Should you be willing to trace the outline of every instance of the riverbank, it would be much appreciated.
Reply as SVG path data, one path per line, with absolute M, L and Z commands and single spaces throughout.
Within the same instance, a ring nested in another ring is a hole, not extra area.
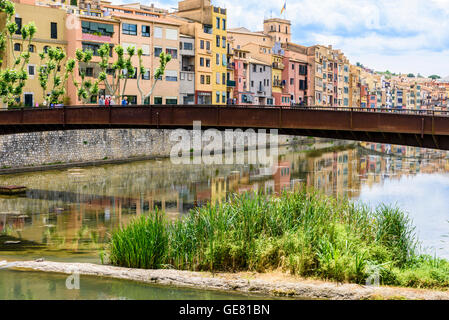
M 267 195 L 250 193 L 232 196 L 225 202 L 194 208 L 185 218 L 175 221 L 169 221 L 159 212 L 138 217 L 121 229 L 113 231 L 109 249 L 110 264 L 124 267 L 150 269 L 168 269 L 217 272 L 254 272 L 267 273 L 278 270 L 303 277 L 350 283 L 363 284 L 367 282 L 404 287 L 443 289 L 449 288 L 449 261 L 420 253 L 420 245 L 409 217 L 398 208 L 383 205 L 373 210 L 361 204 L 355 204 L 346 199 L 334 198 L 306 188 L 296 192 L 285 192 L 275 197 Z
M 375 287 L 352 284 L 322 281 L 318 280 L 310 280 L 280 272 L 262 273 L 251 272 L 225 273 L 196 272 L 172 270 L 152 270 L 138 269 L 83 263 L 68 263 L 44 261 L 19 261 L 14 263 L 13 269 L 28 271 L 29 270 L 67 274 L 72 274 L 76 272 L 82 275 L 122 279 L 154 284 L 200 289 L 217 290 L 231 292 L 239 292 L 266 295 L 274 297 L 279 296 L 295 298 L 345 300 L 380 299 L 390 299 L 449 300 L 449 292 L 421 289 L 403 288 L 384 286 Z M 0 268 L 5 266 L 6 261 L 0 261 Z M 80 291 L 84 282 L 80 276 Z
M 119 163 L 170 157 L 171 149 L 178 144 L 178 140 L 173 140 L 172 134 L 175 130 L 161 129 L 88 129 L 84 130 L 55 131 L 14 134 L 0 136 L 0 174 L 5 174 L 60 169 L 78 166 L 86 166 Z M 301 141 L 316 141 L 312 138 L 278 135 L 278 146 L 283 146 L 295 144 Z M 254 149 L 259 147 L 259 143 L 245 139 L 244 144 L 245 149 Z M 221 151 L 235 150 L 235 145 L 222 144 Z M 244 138 L 244 133 L 234 132 L 234 139 Z M 202 141 L 202 148 L 208 145 L 209 141 Z M 187 130 L 188 136 L 192 136 L 192 130 Z M 200 151 L 191 149 L 194 154 Z M 220 137 L 224 142 L 224 133 Z

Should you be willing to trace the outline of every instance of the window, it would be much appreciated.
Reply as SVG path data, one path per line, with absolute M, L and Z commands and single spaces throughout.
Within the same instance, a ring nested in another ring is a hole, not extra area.
M 169 40 L 178 40 L 178 30 L 176 29 L 171 29 L 167 28 L 166 31 L 166 39 Z
M 257 71 L 257 66 L 255 65 L 253 65 L 253 72 L 256 73 Z
M 166 100 L 166 104 L 169 105 L 176 105 L 177 103 L 177 98 L 175 97 L 167 97 Z
M 165 80 L 168 81 L 174 82 L 178 81 L 178 72 L 176 70 L 170 71 L 172 70 L 167 70 L 165 74 L 166 74 Z
M 220 65 L 220 56 L 217 52 L 216 57 L 216 65 Z
M 193 50 L 193 44 L 189 42 L 184 42 L 183 45 L 184 50 Z
M 200 40 L 200 49 L 204 49 L 204 40 Z
M 210 50 L 210 41 L 206 41 L 206 50 Z
M 28 73 L 30 76 L 34 76 L 35 74 L 35 66 L 33 65 L 28 65 Z
M 102 44 L 98 43 L 94 43 L 84 42 L 83 41 L 82 46 L 83 51 L 91 50 L 92 51 L 94 56 L 99 56 L 98 51 L 100 48 Z M 112 58 L 112 45 L 110 45 L 110 52 L 109 54 Z
M 114 32 L 114 26 L 111 24 L 106 24 L 94 22 L 84 21 L 82 21 L 82 33 L 97 34 L 99 34 L 105 36 L 112 36 Z
M 226 37 L 222 37 L 222 48 L 226 48 Z
M 218 17 L 216 17 L 216 29 L 220 29 L 220 18 Z
M 178 51 L 176 48 L 166 48 L 166 53 L 171 55 L 172 59 L 177 59 L 177 55 Z
M 18 28 L 15 33 L 15 34 L 19 34 L 19 35 L 21 34 L 22 24 L 22 18 L 16 17 L 15 18 L 15 22 Z
M 145 37 L 150 37 L 150 26 L 144 25 L 142 25 L 142 36 Z
M 143 44 L 141 48 L 142 48 L 142 54 L 145 55 L 150 55 L 150 45 Z
M 200 57 L 200 66 L 203 67 L 204 67 L 204 58 L 202 57 Z
M 137 25 L 135 24 L 131 24 L 123 23 L 122 26 L 122 33 L 126 35 L 137 35 Z
M 205 77 L 206 76 L 202 75 L 200 77 L 200 83 L 203 84 L 205 83 Z
M 142 79 L 145 80 L 150 80 L 150 71 L 149 69 L 145 69 L 145 71 L 146 72 L 142 73 Z
M 32 44 L 30 44 L 28 50 L 30 53 L 34 53 L 35 51 L 36 50 L 34 45 Z
M 295 65 L 294 64 L 290 65 L 292 66 L 292 70 L 296 69 L 295 68 Z
M 163 29 L 160 27 L 154 27 L 154 37 L 157 38 L 162 38 L 163 36 Z
M 57 23 L 53 22 L 51 22 L 51 39 L 57 39 Z
M 162 97 L 154 97 L 154 104 L 157 105 L 161 105 L 162 103 Z
M 220 84 L 220 74 L 218 71 L 216 74 L 216 84 Z
M 19 43 L 15 43 L 14 46 L 14 51 L 21 51 L 21 44 Z
M 225 30 L 226 30 L 226 19 L 222 19 L 222 29 Z
M 155 57 L 159 57 L 162 52 L 162 48 L 160 47 L 156 47 L 155 45 L 154 49 L 154 53 Z
M 210 67 L 210 59 L 206 59 L 206 67 Z
M 294 79 L 292 78 L 290 78 L 290 85 L 293 85 L 294 83 Z
M 210 76 L 208 74 L 206 77 L 206 84 L 208 84 L 208 86 L 211 82 Z
M 48 53 L 48 49 L 51 47 L 48 46 L 44 46 L 43 51 L 46 53 Z
M 299 90 L 304 90 L 308 89 L 306 87 L 306 81 L 304 80 L 299 80 Z
M 299 75 L 306 75 L 307 73 L 307 66 L 303 65 L 299 65 Z
M 223 85 L 226 84 L 226 74 L 224 73 L 222 73 L 222 83 Z
M 85 70 L 85 76 L 89 77 L 93 77 L 93 68 L 91 67 L 87 67 Z
M 223 66 L 227 66 L 227 59 L 226 54 L 222 54 L 222 64 Z
M 217 91 L 216 94 L 216 102 L 219 103 L 220 101 L 220 92 Z
M 226 103 L 226 93 L 224 92 L 222 92 L 222 103 Z

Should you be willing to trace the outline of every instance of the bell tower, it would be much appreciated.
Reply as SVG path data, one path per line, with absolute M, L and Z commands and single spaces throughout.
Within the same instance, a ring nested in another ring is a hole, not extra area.
M 270 36 L 274 42 L 278 42 L 283 43 L 291 42 L 291 22 L 292 21 L 278 18 L 273 18 L 264 20 L 264 33 Z

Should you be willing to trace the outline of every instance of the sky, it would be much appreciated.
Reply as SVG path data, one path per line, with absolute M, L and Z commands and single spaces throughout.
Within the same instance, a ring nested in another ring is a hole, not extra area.
M 312 45 L 316 44 L 329 45 L 342 50 L 354 65 L 357 61 L 376 71 L 385 71 L 420 74 L 426 76 L 437 74 L 444 77 L 449 75 L 449 0 L 287 0 L 285 18 L 292 20 L 292 41 L 302 45 Z M 212 0 L 212 4 L 228 9 L 228 28 L 245 27 L 253 31 L 263 30 L 263 18 L 280 17 L 280 12 L 285 0 Z M 143 4 L 153 3 L 158 7 L 169 9 L 177 9 L 177 0 L 143 0 Z M 137 1 L 135 0 L 117 0 L 122 3 Z

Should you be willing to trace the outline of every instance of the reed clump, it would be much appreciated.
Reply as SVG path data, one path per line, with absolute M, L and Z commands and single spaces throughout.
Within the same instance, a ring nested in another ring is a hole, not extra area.
M 127 267 L 152 269 L 157 268 L 170 268 L 199 271 L 250 271 L 267 272 L 278 269 L 306 277 L 348 282 L 365 283 L 367 279 L 378 278 L 380 283 L 393 285 L 434 288 L 449 287 L 449 263 L 445 260 L 418 254 L 419 244 L 412 223 L 406 214 L 398 208 L 383 205 L 373 210 L 345 199 L 337 199 L 312 190 L 304 190 L 296 193 L 286 192 L 277 197 L 254 193 L 231 196 L 227 202 L 195 208 L 185 217 L 176 221 L 168 221 L 160 211 L 139 217 L 126 226 L 112 233 L 109 256 L 111 264 Z

